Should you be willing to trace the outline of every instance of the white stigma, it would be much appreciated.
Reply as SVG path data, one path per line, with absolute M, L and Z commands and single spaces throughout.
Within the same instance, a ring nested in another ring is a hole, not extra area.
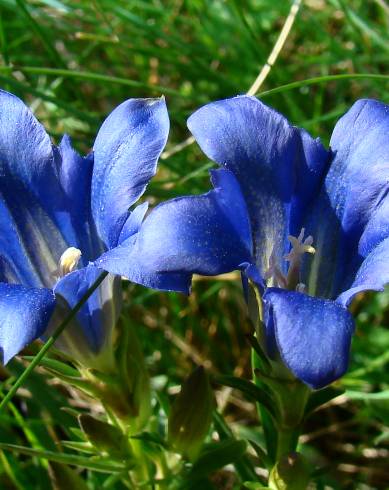
M 59 260 L 58 269 L 58 273 L 59 277 L 63 277 L 67 274 L 75 270 L 82 255 L 80 250 L 74 247 L 68 247 L 65 251 L 61 256 Z
M 301 290 L 302 287 L 299 280 L 300 270 L 303 255 L 306 253 L 315 254 L 315 249 L 312 245 L 313 241 L 313 237 L 309 236 L 304 240 L 305 229 L 303 227 L 300 233 L 297 238 L 293 236 L 287 236 L 292 246 L 290 252 L 283 258 L 290 263 L 288 271 L 287 280 L 288 288 L 294 290 Z

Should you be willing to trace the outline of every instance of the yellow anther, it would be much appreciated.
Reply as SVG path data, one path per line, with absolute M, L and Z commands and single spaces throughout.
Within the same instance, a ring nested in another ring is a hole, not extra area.
M 74 247 L 69 247 L 61 256 L 59 262 L 58 271 L 58 275 L 63 278 L 67 274 L 75 270 L 77 266 L 81 256 L 82 255 L 80 250 Z

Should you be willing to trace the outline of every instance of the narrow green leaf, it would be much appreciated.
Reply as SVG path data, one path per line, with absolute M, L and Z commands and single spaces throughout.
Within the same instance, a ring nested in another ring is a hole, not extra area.
M 32 74 L 49 75 L 60 77 L 77 78 L 93 82 L 110 83 L 133 87 L 146 88 L 156 93 L 169 95 L 184 98 L 187 96 L 171 88 L 148 84 L 140 81 L 132 80 L 128 78 L 123 78 L 100 74 L 98 73 L 77 71 L 71 70 L 46 67 L 14 66 L 13 69 Z M 9 67 L 4 67 L 0 66 L 0 71 L 8 73 L 9 71 Z
M 261 484 L 262 483 L 254 482 L 244 482 L 243 485 L 246 488 L 250 490 L 270 490 L 270 487 L 266 487 Z
M 272 462 L 262 447 L 254 441 L 249 439 L 248 441 L 249 443 L 255 451 L 257 455 L 260 460 L 266 467 L 270 469 L 272 465 Z
M 111 472 L 118 472 L 122 471 L 127 467 L 122 463 L 110 461 L 96 460 L 89 458 L 76 455 L 35 449 L 17 445 L 4 443 L 0 443 L 0 449 L 11 451 L 20 454 L 41 458 L 45 460 L 72 465 L 95 471 L 110 473 Z
M 40 365 L 45 368 L 51 369 L 51 372 L 56 372 L 65 376 L 76 377 L 74 378 L 80 377 L 79 373 L 76 369 L 61 361 L 46 357 L 41 361 Z M 23 356 L 23 358 L 29 361 L 33 360 L 35 356 Z
M 230 439 L 210 445 L 204 449 L 193 466 L 188 478 L 192 479 L 197 479 L 202 478 L 219 469 L 222 468 L 228 464 L 233 463 L 243 456 L 246 450 L 247 445 L 245 441 L 241 440 Z
M 253 335 L 249 333 L 246 337 L 251 346 L 255 351 L 263 364 L 263 366 L 267 373 L 271 372 L 272 368 L 270 363 L 265 353 L 259 343 L 257 338 Z
M 268 394 L 265 390 L 251 382 L 242 378 L 238 378 L 233 376 L 222 375 L 220 376 L 215 376 L 214 379 L 219 384 L 237 389 L 243 392 L 247 396 L 252 399 L 253 399 L 262 405 L 275 417 L 277 416 L 277 411 L 276 406 L 270 394 Z
M 353 74 L 349 74 L 329 75 L 319 77 L 315 77 L 295 82 L 293 82 L 259 93 L 256 96 L 261 98 L 283 92 L 307 86 L 325 83 L 333 81 L 337 81 L 357 79 L 372 79 L 385 81 L 389 81 L 389 75 L 380 74 L 362 73 L 357 73 Z
M 329 386 L 320 390 L 312 392 L 308 400 L 305 410 L 305 416 L 309 415 L 319 407 L 324 404 L 337 397 L 343 394 L 345 390 L 337 389 L 333 387 Z
M 73 470 L 67 466 L 56 462 L 50 462 L 49 467 L 49 475 L 53 486 L 53 490 L 88 490 L 88 487 L 83 479 Z
M 348 398 L 353 400 L 374 401 L 378 401 L 389 400 L 389 390 L 385 390 L 380 392 L 373 393 L 361 392 L 348 390 L 344 393 Z

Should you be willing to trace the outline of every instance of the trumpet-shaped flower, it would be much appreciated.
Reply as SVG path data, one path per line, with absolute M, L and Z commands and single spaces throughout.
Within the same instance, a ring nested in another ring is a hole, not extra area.
M 0 90 L 0 348 L 2 361 L 6 363 L 26 345 L 51 331 L 69 308 L 74 307 L 102 272 L 92 263 L 104 252 L 113 248 L 136 233 L 146 211 L 146 206 L 142 204 L 130 212 L 129 207 L 133 205 L 143 193 L 148 182 L 155 173 L 158 158 L 166 142 L 169 123 L 164 99 L 130 99 L 120 105 L 109 115 L 98 132 L 92 153 L 83 158 L 72 149 L 69 138 L 65 136 L 58 147 L 53 146 L 47 133 L 19 98 Z M 73 326 L 59 339 L 57 346 L 89 363 L 110 343 L 113 327 L 119 311 L 120 297 L 117 280 L 109 276 L 81 309 Z
M 375 100 L 360 100 L 337 122 L 330 143 L 330 150 L 326 150 L 318 139 L 314 139 L 304 130 L 293 126 L 282 116 L 253 97 L 242 96 L 205 105 L 191 116 L 187 124 L 205 154 L 222 168 L 211 173 L 215 189 L 204 195 L 178 198 L 161 205 L 150 214 L 141 227 L 130 254 L 120 247 L 102 256 L 100 264 L 110 261 L 111 272 L 122 272 L 131 279 L 156 288 L 188 291 L 192 273 L 210 275 L 240 269 L 245 280 L 250 279 L 257 284 L 263 299 L 266 348 L 270 356 L 280 355 L 284 363 L 295 376 L 311 387 L 320 388 L 341 376 L 347 368 L 350 345 L 354 324 L 347 307 L 358 292 L 368 290 L 381 290 L 389 279 L 389 107 Z

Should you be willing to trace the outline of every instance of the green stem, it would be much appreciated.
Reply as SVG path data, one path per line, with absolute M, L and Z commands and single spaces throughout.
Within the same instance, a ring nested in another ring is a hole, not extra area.
M 280 428 L 279 426 L 277 433 L 277 445 L 276 460 L 278 461 L 284 456 L 296 450 L 300 433 L 300 428 L 294 428 L 292 429 L 288 428 Z
M 108 274 L 108 272 L 103 272 L 94 283 L 82 297 L 81 299 L 59 326 L 57 328 L 53 334 L 48 339 L 30 364 L 16 381 L 12 387 L 0 403 L 0 412 L 4 409 L 37 365 L 38 365 L 45 355 L 61 334 L 69 323 L 71 322 L 93 293 L 100 285 Z

